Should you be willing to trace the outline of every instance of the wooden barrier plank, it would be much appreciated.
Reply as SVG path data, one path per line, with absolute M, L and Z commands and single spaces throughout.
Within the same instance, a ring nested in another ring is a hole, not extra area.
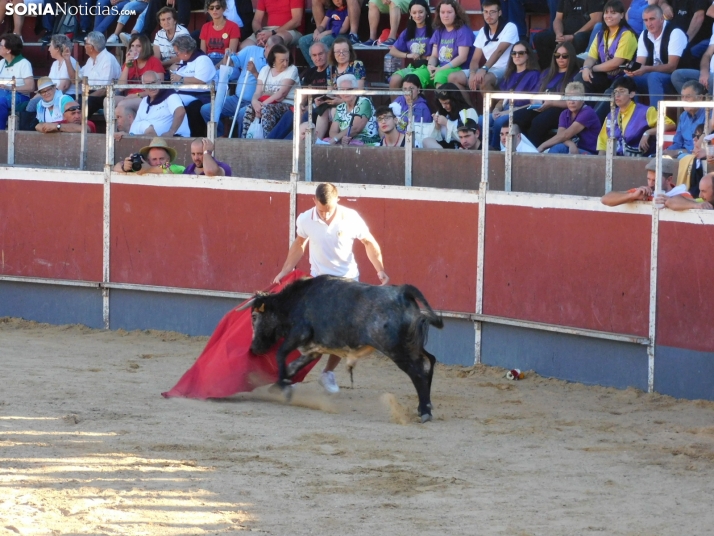
M 102 224 L 103 188 L 100 184 L 49 182 L 37 180 L 23 180 L 1 179 L 0 184 L 0 274 L 18 276 L 73 280 L 102 281 Z
M 484 286 L 484 314 L 610 332 L 647 336 L 648 325 L 650 239 L 651 219 L 645 215 L 561 209 L 494 205 L 489 204 L 487 210 Z

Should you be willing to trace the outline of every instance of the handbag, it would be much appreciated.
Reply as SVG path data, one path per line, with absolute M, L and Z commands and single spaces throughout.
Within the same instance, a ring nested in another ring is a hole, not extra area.
M 246 134 L 246 139 L 264 139 L 264 132 L 260 118 L 256 118 L 251 124 Z

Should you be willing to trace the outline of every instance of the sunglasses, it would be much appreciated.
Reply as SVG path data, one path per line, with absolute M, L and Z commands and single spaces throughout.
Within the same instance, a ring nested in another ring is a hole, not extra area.
M 703 136 L 703 133 L 699 133 L 701 134 L 694 134 L 692 137 L 693 140 L 697 140 Z
M 80 110 L 80 106 L 73 106 L 66 109 L 65 112 L 76 112 Z
M 559 59 L 569 59 L 569 54 L 565 53 L 564 54 L 554 53 L 554 57 L 556 60 Z
M 223 9 L 222 6 L 218 5 L 213 5 L 208 7 L 208 11 L 214 11 Z
M 512 57 L 519 56 L 527 55 L 528 53 L 528 52 L 524 50 L 520 50 L 518 51 L 512 51 L 511 54 Z

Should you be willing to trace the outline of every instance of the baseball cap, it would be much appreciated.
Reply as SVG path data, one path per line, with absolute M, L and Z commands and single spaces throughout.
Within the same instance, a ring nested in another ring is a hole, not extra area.
M 457 131 L 468 131 L 477 132 L 479 131 L 479 127 L 477 122 L 472 119 L 467 119 L 463 126 L 458 127 Z

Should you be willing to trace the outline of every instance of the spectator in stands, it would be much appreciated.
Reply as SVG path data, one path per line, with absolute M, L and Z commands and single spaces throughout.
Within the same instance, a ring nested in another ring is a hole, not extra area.
M 714 209 L 714 173 L 708 173 L 699 181 L 699 198 L 693 199 L 688 193 L 665 198 L 664 203 L 665 207 L 674 210 L 687 210 L 691 209 L 708 210 Z
M 257 6 L 252 23 L 254 33 L 241 44 L 241 49 L 253 45 L 264 46 L 268 38 L 272 35 L 281 35 L 286 46 L 291 46 L 297 43 L 302 36 L 298 30 L 303 26 L 304 0 L 258 0 Z
M 711 20 L 705 24 L 705 13 L 711 4 L 710 0 L 669 0 L 660 3 L 663 11 L 670 9 L 671 15 L 665 13 L 665 18 L 671 21 L 673 26 L 681 30 L 687 35 L 688 43 L 685 52 L 680 62 L 682 66 L 690 64 L 693 60 L 693 66 L 697 65 L 707 47 L 712 34 L 712 27 Z
M 410 91 L 408 95 L 400 95 L 391 105 L 392 110 L 396 117 L 397 123 L 397 128 L 399 132 L 406 132 L 409 121 L 409 106 L 412 105 L 413 109 L 413 119 L 415 124 L 429 123 L 433 123 L 433 113 L 422 93 L 421 79 L 415 74 L 407 74 L 404 78 L 402 84 L 402 89 Z
M 387 0 L 386 2 L 382 0 L 369 0 L 368 5 L 369 35 L 370 33 L 370 38 L 359 45 L 367 47 L 379 45 L 378 36 L 381 14 L 389 14 L 390 25 L 389 30 L 389 37 L 380 44 L 383 46 L 392 46 L 396 41 L 397 36 L 402 14 L 408 13 L 409 5 L 409 0 Z
M 0 130 L 5 130 L 7 126 L 7 119 L 11 110 L 13 77 L 15 78 L 16 92 L 15 101 L 16 105 L 27 102 L 35 87 L 32 66 L 22 55 L 23 45 L 22 39 L 17 34 L 5 33 L 0 38 L 0 84 Z
M 183 35 L 190 35 L 187 28 L 177 23 L 177 12 L 172 8 L 167 6 L 158 11 L 157 16 L 161 28 L 157 33 L 153 42 L 153 53 L 161 62 L 165 68 L 169 68 L 179 61 L 174 48 L 174 39 Z
M 115 57 L 105 49 L 105 39 L 104 35 L 98 32 L 90 32 L 85 39 L 85 52 L 89 57 L 86 64 L 80 69 L 80 77 L 87 77 L 89 85 L 107 85 L 116 81 L 121 75 L 121 68 Z M 88 113 L 90 117 L 96 113 L 103 105 L 103 100 L 106 94 L 106 90 L 102 88 L 90 92 L 88 103 Z
M 301 80 L 301 86 L 305 87 L 324 88 L 328 88 L 328 61 L 329 47 L 320 41 L 312 43 L 309 49 L 309 55 L 311 59 L 312 65 L 302 73 Z
M 36 110 L 36 118 L 39 123 L 58 123 L 62 121 L 66 103 L 74 100 L 72 97 L 64 95 L 56 86 L 53 80 L 48 77 L 43 77 L 38 80 L 38 89 L 37 94 L 40 98 Z
M 350 74 L 354 75 L 358 82 L 358 89 L 364 89 L 366 78 L 366 71 L 363 62 L 359 60 L 349 39 L 342 36 L 336 38 L 331 47 L 328 59 L 327 75 L 330 87 L 337 87 L 336 82 L 339 77 L 346 74 Z
M 608 117 L 602 128 L 598 138 L 597 147 L 599 154 L 604 155 L 607 148 L 607 140 L 610 135 L 610 129 L 614 127 L 615 151 L 616 156 L 648 156 L 653 154 L 656 148 L 654 141 L 657 123 L 657 109 L 651 106 L 635 103 L 636 87 L 635 82 L 632 77 L 621 77 L 615 81 L 613 94 L 616 106 L 615 118 Z M 664 131 L 673 131 L 676 127 L 675 123 L 666 117 Z
M 75 101 L 70 99 L 66 101 L 63 98 L 64 110 L 61 121 L 55 122 L 43 122 L 39 123 L 35 126 L 35 130 L 42 133 L 81 133 L 82 127 L 81 106 Z M 96 127 L 94 122 L 87 120 L 87 133 L 96 133 Z
M 519 41 L 518 28 L 512 23 L 506 22 L 502 14 L 500 0 L 485 0 L 482 4 L 483 8 L 484 26 L 478 35 L 474 43 L 475 51 L 471 60 L 468 73 L 453 73 L 448 80 L 466 91 L 467 80 L 468 75 L 468 86 L 471 90 L 494 91 L 503 78 L 508 64 L 512 46 Z M 482 58 L 486 63 L 481 65 Z
M 654 192 L 659 189 L 656 178 L 656 168 L 657 158 L 652 158 L 647 164 L 645 168 L 647 172 L 647 185 L 633 188 L 625 192 L 621 192 L 613 191 L 606 194 L 601 198 L 601 202 L 606 205 L 612 207 L 635 201 L 652 201 Z M 683 193 L 684 188 L 679 188 L 679 191 L 675 190 L 678 171 L 678 162 L 668 157 L 663 157 L 662 162 L 662 176 L 663 180 L 660 183 L 666 193 L 675 192 L 674 196 Z
M 543 152 L 550 148 L 549 153 L 572 154 L 597 154 L 597 141 L 601 126 L 599 119 L 593 109 L 582 100 L 566 100 L 566 109 L 560 113 L 557 133 L 552 137 L 541 143 L 538 147 L 538 152 Z M 565 88 L 565 95 L 584 96 L 585 90 L 582 82 L 572 82 Z
M 468 68 L 474 55 L 474 40 L 473 33 L 469 25 L 469 20 L 462 6 L 455 0 L 441 0 L 437 8 L 437 13 L 433 25 L 434 31 L 428 45 L 431 49 L 428 66 L 433 86 L 438 87 L 450 81 L 450 74 L 455 73 L 463 74 L 463 70 Z
M 349 32 L 347 37 L 352 45 L 357 45 L 361 42 L 358 36 L 360 17 L 364 0 L 346 0 L 349 22 Z M 314 21 L 322 21 L 326 15 L 326 11 L 332 7 L 331 0 L 315 0 L 312 4 L 312 10 Z
M 512 47 L 508 64 L 505 74 L 499 85 L 500 91 L 533 92 L 538 90 L 540 79 L 540 73 L 535 53 L 530 47 L 527 41 L 521 40 Z M 509 101 L 499 100 L 494 107 L 492 114 L 492 133 L 490 137 L 490 147 L 496 150 L 498 146 L 498 139 L 501 126 L 508 123 L 509 119 L 508 111 L 510 106 Z M 517 100 L 513 102 L 514 110 L 530 106 L 530 100 Z
M 513 137 L 512 146 L 514 151 L 520 153 L 538 153 L 538 151 L 526 136 L 522 134 L 519 125 L 514 123 L 512 131 L 513 133 Z M 507 150 L 507 141 L 510 130 L 507 124 L 500 128 L 500 149 L 502 152 Z
M 714 87 L 714 34 L 710 40 L 706 49 L 701 58 L 699 65 L 699 70 L 688 68 L 674 70 L 671 76 L 671 81 L 675 89 L 680 93 L 685 83 L 690 80 L 698 80 L 708 91 L 710 95 L 713 93 Z
M 216 79 L 217 72 L 212 60 L 201 50 L 197 48 L 195 40 L 189 35 L 181 35 L 174 38 L 174 49 L 180 61 L 172 66 L 173 72 L 170 77 L 172 82 L 180 84 L 206 84 Z M 206 123 L 201 116 L 201 107 L 210 102 L 210 89 L 177 90 L 185 107 L 191 135 L 203 137 L 207 134 Z
M 138 105 L 136 109 L 129 106 L 115 107 L 115 141 L 121 139 L 125 134 L 129 134 L 132 125 L 137 113 Z
M 538 55 L 541 70 L 547 69 L 550 58 L 557 47 L 567 42 L 571 43 L 577 54 L 586 51 L 594 25 L 602 21 L 603 0 L 559 0 L 558 7 L 551 29 L 544 30 L 534 35 L 533 40 L 534 47 Z
M 75 85 L 76 72 L 78 68 L 78 61 L 71 56 L 72 52 L 72 44 L 68 37 L 62 34 L 52 35 L 49 45 L 48 50 L 53 61 L 50 69 L 49 76 L 55 83 L 56 87 L 66 95 L 76 97 L 77 92 Z
M 329 115 L 330 124 L 329 136 L 323 140 L 331 145 L 369 145 L 376 146 L 380 142 L 373 104 L 369 98 L 350 94 L 342 94 L 340 105 L 319 117 L 316 128 L 318 133 L 323 132 L 320 122 L 325 115 Z M 337 78 L 337 90 L 349 90 L 358 88 L 358 82 L 355 76 L 350 73 Z
M 550 131 L 558 128 L 560 115 L 567 106 L 565 101 L 545 101 L 531 100 L 531 106 L 514 112 L 514 121 L 519 124 L 522 130 L 528 132 L 528 137 L 536 146 L 541 144 L 548 138 Z M 538 91 L 544 93 L 564 93 L 566 87 L 574 78 L 578 71 L 575 50 L 571 42 L 567 41 L 558 46 L 552 57 L 549 69 L 541 74 Z
M 191 145 L 191 153 L 192 163 L 185 169 L 184 174 L 191 175 L 203 175 L 208 177 L 223 176 L 231 176 L 232 172 L 229 165 L 219 161 L 214 158 L 214 145 L 212 141 L 207 138 L 203 138 L 194 140 Z
M 206 10 L 209 14 L 212 20 L 203 25 L 200 34 L 201 50 L 207 54 L 214 64 L 219 63 L 224 57 L 237 51 L 240 38 L 240 27 L 235 23 L 227 19 L 224 15 L 227 5 L 225 0 L 205 0 Z
M 464 125 L 460 126 L 457 130 L 460 144 L 462 150 L 479 150 L 481 147 L 481 143 L 479 139 L 480 134 L 480 130 L 477 122 L 471 119 L 467 119 Z
M 142 26 L 140 30 L 135 28 L 136 32 L 144 33 L 148 37 L 152 37 L 156 23 L 160 19 L 158 14 L 165 7 L 175 7 L 177 11 L 177 15 L 175 19 L 181 26 L 188 27 L 191 17 L 191 11 L 205 9 L 205 5 L 203 0 L 149 0 L 146 10 L 142 13 L 136 24 Z M 241 27 L 243 26 L 243 22 L 238 12 L 236 1 L 232 0 L 226 0 L 227 8 L 224 13 L 226 18 Z M 121 34 L 120 38 L 123 42 L 126 34 Z M 250 9 L 252 15 L 252 5 L 248 4 Z M 143 24 L 141 20 L 143 17 Z
M 185 170 L 184 166 L 173 164 L 172 163 L 176 158 L 177 154 L 176 150 L 168 146 L 165 140 L 160 137 L 154 137 L 149 145 L 141 148 L 137 154 L 141 157 L 142 164 L 140 170 L 134 171 L 132 167 L 132 157 L 135 155 L 130 155 L 116 164 L 113 169 L 114 172 L 123 173 L 134 173 L 141 175 L 149 173 L 156 174 L 183 174 Z
M 429 149 L 458 149 L 460 145 L 458 137 L 458 127 L 464 125 L 469 118 L 478 122 L 478 114 L 464 99 L 461 92 L 455 84 L 447 83 L 441 86 L 435 94 L 437 101 L 437 112 L 433 115 L 434 131 L 432 136 L 423 139 L 423 147 Z
M 251 105 L 246 109 L 243 125 L 243 137 L 247 134 L 248 129 L 255 118 L 260 118 L 264 133 L 267 136 L 285 113 L 293 106 L 295 86 L 300 83 L 297 67 L 290 65 L 290 53 L 285 45 L 275 45 L 271 49 L 267 59 L 267 64 L 259 73 L 255 92 L 251 101 Z
M 574 79 L 583 83 L 587 94 L 600 94 L 612 86 L 614 80 L 624 75 L 623 66 L 632 61 L 637 51 L 637 37 L 625 21 L 625 7 L 621 0 L 609 0 L 604 7 L 603 18 L 605 26 L 597 35 L 591 46 L 580 73 Z
M 233 79 L 237 79 L 236 94 L 227 96 L 221 110 L 220 117 L 233 118 L 238 110 L 235 132 L 242 133 L 242 128 L 245 111 L 251 102 L 256 89 L 258 74 L 267 64 L 267 58 L 273 46 L 284 43 L 282 38 L 278 35 L 270 37 L 264 47 L 253 46 L 242 49 L 236 54 L 231 56 L 231 60 L 234 66 Z M 210 119 L 210 103 L 202 105 L 201 115 L 207 123 Z M 222 136 L 224 132 L 223 122 L 219 120 L 217 124 L 217 135 Z M 323 54 L 323 63 L 326 63 L 326 50 Z M 241 103 L 237 102 L 242 97 Z M 292 124 L 289 129 L 292 130 Z
M 157 74 L 159 83 L 163 82 L 164 74 L 164 68 L 159 60 L 154 56 L 150 41 L 144 34 L 136 34 L 131 38 L 128 50 L 126 54 L 126 60 L 117 84 L 130 84 L 134 83 L 139 84 L 142 82 L 142 76 L 147 72 L 152 71 Z M 117 106 L 125 104 L 125 99 L 141 99 L 147 95 L 146 91 L 141 89 L 130 89 L 125 91 L 126 96 L 116 95 L 115 100 Z
M 707 168 L 714 169 L 714 154 L 707 154 L 707 148 L 708 140 L 705 139 L 704 132 L 704 123 L 695 126 L 693 137 L 694 145 L 693 150 L 691 155 L 683 155 L 679 160 L 679 174 L 677 180 L 677 184 L 684 184 L 688 192 L 695 198 L 699 198 L 699 183 L 704 174 L 704 169 L 703 162 L 707 161 Z
M 694 148 L 694 134 L 696 126 L 705 122 L 705 110 L 701 108 L 690 108 L 685 106 L 679 118 L 676 129 L 672 145 L 668 147 L 666 153 L 674 158 L 678 158 L 684 155 L 691 154 Z M 703 100 L 707 89 L 696 80 L 690 80 L 683 85 L 681 92 L 681 97 L 683 102 L 694 102 Z
M 425 0 L 412 0 L 409 5 L 409 18 L 406 29 L 401 33 L 395 43 L 391 46 L 389 54 L 397 58 L 401 58 L 418 64 L 411 63 L 404 68 L 393 73 L 389 81 L 391 90 L 402 87 L 402 80 L 409 74 L 413 73 L 420 77 L 421 82 L 420 87 L 428 86 L 430 81 L 430 75 L 424 64 L 418 66 L 427 60 L 430 52 L 428 43 L 433 34 L 429 3 Z
M 650 104 L 656 108 L 659 101 L 666 95 L 674 92 L 674 87 L 671 82 L 671 75 L 675 70 L 687 45 L 687 37 L 684 32 L 665 21 L 661 8 L 656 5 L 646 7 L 643 13 L 643 18 L 647 31 L 643 31 L 639 36 L 636 61 L 640 65 L 634 70 L 626 70 L 625 75 L 633 77 L 636 83 L 637 91 L 643 94 L 649 94 Z
M 314 43 L 321 42 L 329 49 L 336 38 L 340 35 L 349 32 L 349 22 L 345 0 L 331 0 L 331 6 L 324 18 L 319 22 L 313 34 L 303 36 L 298 40 L 298 45 L 309 66 L 315 67 L 310 55 L 310 49 Z
M 180 97 L 173 88 L 164 89 L 146 89 L 142 91 L 147 95 L 140 102 L 135 118 L 129 131 L 131 135 L 158 136 L 165 136 L 169 137 L 176 136 L 189 137 L 190 135 L 187 113 Z M 161 83 L 160 75 L 153 71 L 147 71 L 142 77 L 142 83 L 147 84 L 154 84 Z
M 379 143 L 380 146 L 391 147 L 405 147 L 406 136 L 397 129 L 397 119 L 390 107 L 382 105 L 376 109 L 375 114 L 381 140 Z
M 126 44 L 128 44 L 128 40 L 133 34 L 140 33 L 143 28 L 145 18 L 144 18 L 143 14 L 148 5 L 148 0 L 130 0 L 123 6 L 122 10 L 126 13 L 134 12 L 137 16 L 137 19 L 131 34 L 123 34 L 128 38 Z M 107 44 L 118 44 L 120 41 L 120 35 L 122 35 L 122 31 L 132 15 L 124 14 L 119 16 L 113 33 L 107 39 Z

